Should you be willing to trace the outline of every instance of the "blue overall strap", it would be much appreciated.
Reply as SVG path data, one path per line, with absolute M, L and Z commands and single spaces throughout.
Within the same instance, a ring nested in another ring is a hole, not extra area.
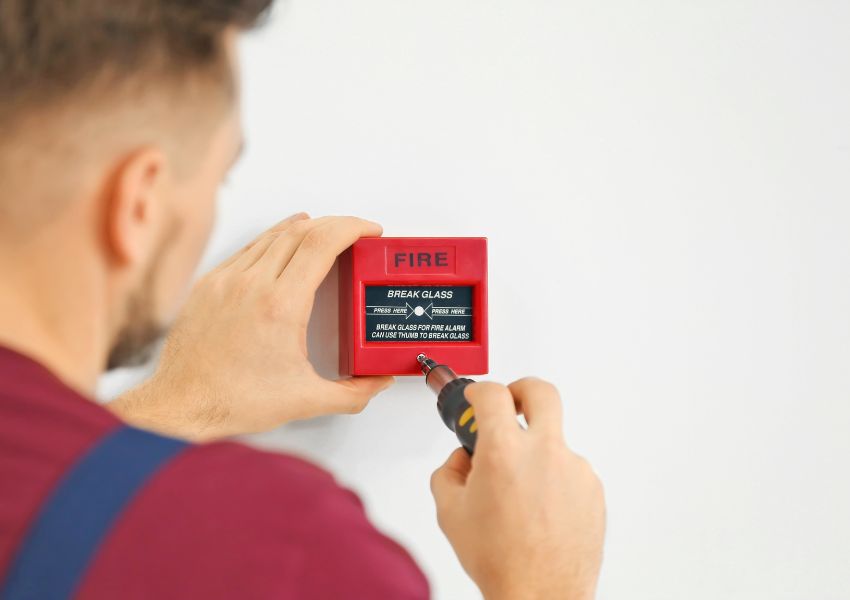
M 61 479 L 42 506 L 12 561 L 5 581 L 0 590 L 0 600 L 65 600 L 74 595 L 100 545 L 121 513 L 149 479 L 187 444 L 129 427 L 121 427 L 106 436 L 80 458 Z

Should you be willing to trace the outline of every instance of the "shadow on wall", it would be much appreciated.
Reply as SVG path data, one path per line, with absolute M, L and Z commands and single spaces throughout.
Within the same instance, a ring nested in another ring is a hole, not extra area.
M 338 305 L 338 265 L 334 264 L 333 268 L 317 291 L 313 311 L 308 328 L 308 355 L 319 375 L 332 379 L 339 377 L 338 364 L 339 320 Z
M 299 421 L 295 421 L 269 432 L 243 437 L 244 442 L 260 447 L 297 453 L 319 462 L 326 462 L 345 446 L 352 425 L 351 421 L 343 416 L 328 416 Z M 308 326 L 307 348 L 310 360 L 319 375 L 329 379 L 339 378 L 338 361 L 339 320 L 338 309 L 338 269 L 336 263 L 317 291 L 312 314 Z M 280 390 L 284 395 L 287 390 Z

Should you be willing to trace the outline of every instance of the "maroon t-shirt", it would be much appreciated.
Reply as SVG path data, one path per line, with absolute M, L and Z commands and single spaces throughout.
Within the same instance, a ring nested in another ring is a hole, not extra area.
M 297 599 L 419 599 L 429 597 L 428 583 L 409 555 L 400 546 L 377 531 L 369 522 L 356 495 L 338 485 L 328 472 L 295 457 L 258 451 L 236 443 L 223 442 L 191 446 L 166 463 L 126 505 L 98 548 L 79 585 L 76 597 L 90 599 L 206 598 Z M 16 552 L 43 503 L 65 473 L 105 435 L 124 425 L 111 412 L 74 392 L 39 364 L 0 346 L 0 589 Z

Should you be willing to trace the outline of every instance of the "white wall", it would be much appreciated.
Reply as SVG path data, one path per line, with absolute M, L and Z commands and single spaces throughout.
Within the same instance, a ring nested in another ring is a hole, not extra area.
M 504 382 L 531 373 L 556 381 L 566 398 L 566 432 L 572 446 L 592 460 L 606 484 L 610 515 L 601 599 L 834 599 L 850 597 L 850 71 L 850 3 L 844 1 L 527 1 L 290 0 L 267 28 L 244 44 L 248 153 L 223 194 L 219 223 L 206 265 L 210 265 L 278 219 L 303 208 L 316 215 L 347 212 L 381 221 L 388 235 L 485 235 L 491 239 L 491 378 Z M 359 415 L 295 424 L 256 439 L 264 446 L 295 449 L 327 466 L 362 495 L 375 522 L 410 547 L 431 579 L 438 600 L 478 597 L 435 525 L 428 475 L 455 446 L 420 380 L 405 380 Z M 322 290 L 311 349 L 323 366 L 335 361 L 334 283 Z M 105 383 L 107 391 L 123 383 L 120 375 Z

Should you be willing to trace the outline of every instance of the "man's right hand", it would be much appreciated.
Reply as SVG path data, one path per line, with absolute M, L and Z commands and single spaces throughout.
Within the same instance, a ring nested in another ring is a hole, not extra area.
M 602 485 L 589 464 L 568 449 L 563 439 L 561 402 L 557 390 L 550 384 L 536 378 L 525 378 L 506 387 L 492 383 L 475 383 L 466 388 L 466 397 L 473 406 L 478 427 L 478 436 L 474 455 L 471 459 L 463 449 L 457 449 L 432 477 L 431 486 L 436 501 L 438 521 L 465 569 L 479 587 L 487 600 L 563 599 L 568 600 L 586 600 L 594 597 L 601 562 L 605 523 L 605 506 Z M 517 409 L 525 415 L 529 429 L 522 430 L 517 424 Z

